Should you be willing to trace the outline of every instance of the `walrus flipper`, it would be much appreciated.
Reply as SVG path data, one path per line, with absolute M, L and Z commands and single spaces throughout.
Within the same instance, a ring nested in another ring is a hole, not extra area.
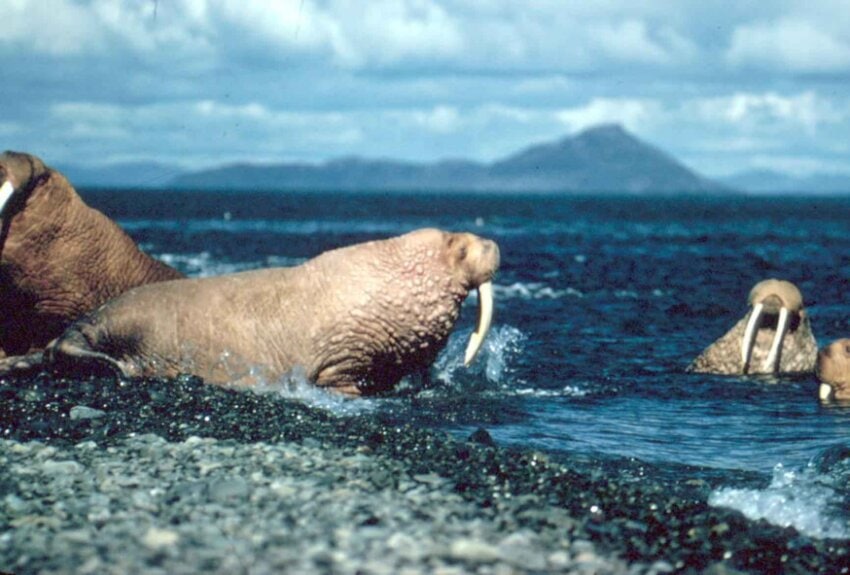
M 64 374 L 71 373 L 81 373 L 101 375 L 107 374 L 122 378 L 132 377 L 122 362 L 105 353 L 92 350 L 84 334 L 72 327 L 61 336 L 49 344 L 45 351 L 45 360 L 53 370 Z
M 19 374 L 44 368 L 44 360 L 43 353 L 39 351 L 28 354 L 17 356 L 11 356 L 0 359 L 0 376 Z

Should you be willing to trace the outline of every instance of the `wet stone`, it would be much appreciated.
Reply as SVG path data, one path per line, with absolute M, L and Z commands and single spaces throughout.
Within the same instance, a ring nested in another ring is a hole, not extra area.
M 98 419 L 105 416 L 107 412 L 85 406 L 78 405 L 71 408 L 70 413 L 70 419 L 74 421 L 81 420 Z

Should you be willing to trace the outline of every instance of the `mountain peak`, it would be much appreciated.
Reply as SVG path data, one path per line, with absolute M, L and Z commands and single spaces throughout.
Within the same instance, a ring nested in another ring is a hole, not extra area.
M 573 137 L 577 138 L 582 137 L 595 136 L 618 137 L 623 137 L 631 139 L 634 139 L 632 135 L 624 129 L 622 125 L 618 123 L 603 123 L 588 127 L 581 131 Z

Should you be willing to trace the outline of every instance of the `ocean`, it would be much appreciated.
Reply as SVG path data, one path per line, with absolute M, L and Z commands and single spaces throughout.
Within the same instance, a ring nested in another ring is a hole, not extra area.
M 465 437 L 483 427 L 499 445 L 542 452 L 551 457 L 602 465 L 612 474 L 638 483 L 646 475 L 674 482 L 683 477 L 703 476 L 714 482 L 709 504 L 734 509 L 777 525 L 792 526 L 811 537 L 850 538 L 850 405 L 819 403 L 815 375 L 772 377 L 730 377 L 684 373 L 689 362 L 745 314 L 747 293 L 756 282 L 771 277 L 791 280 L 801 289 L 819 345 L 850 335 L 850 299 L 846 294 L 850 272 L 850 197 L 762 196 L 567 196 L 534 194 L 382 193 L 203 192 L 82 190 L 83 199 L 116 220 L 147 252 L 195 277 L 263 267 L 295 265 L 329 249 L 428 227 L 472 232 L 497 241 L 503 260 L 495 281 L 496 317 L 484 350 L 470 370 L 462 367 L 463 347 L 475 321 L 475 304 L 468 301 L 454 334 L 427 377 L 404 381 L 396 393 L 378 398 L 346 400 L 300 385 L 270 385 L 271 390 L 337 416 L 390 419 Z

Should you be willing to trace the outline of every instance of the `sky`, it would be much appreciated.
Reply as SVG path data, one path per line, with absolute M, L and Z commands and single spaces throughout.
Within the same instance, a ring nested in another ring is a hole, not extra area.
M 569 136 L 596 124 L 615 122 L 707 176 L 719 177 L 750 169 L 770 169 L 800 176 L 816 173 L 850 173 L 850 7 L 845 0 L 752 1 L 678 0 L 271 0 L 0 0 L 0 146 L 41 156 L 49 164 L 101 165 L 130 161 L 158 161 L 192 170 L 232 162 L 320 161 L 349 155 L 428 162 L 452 157 L 492 162 L 529 145 Z

